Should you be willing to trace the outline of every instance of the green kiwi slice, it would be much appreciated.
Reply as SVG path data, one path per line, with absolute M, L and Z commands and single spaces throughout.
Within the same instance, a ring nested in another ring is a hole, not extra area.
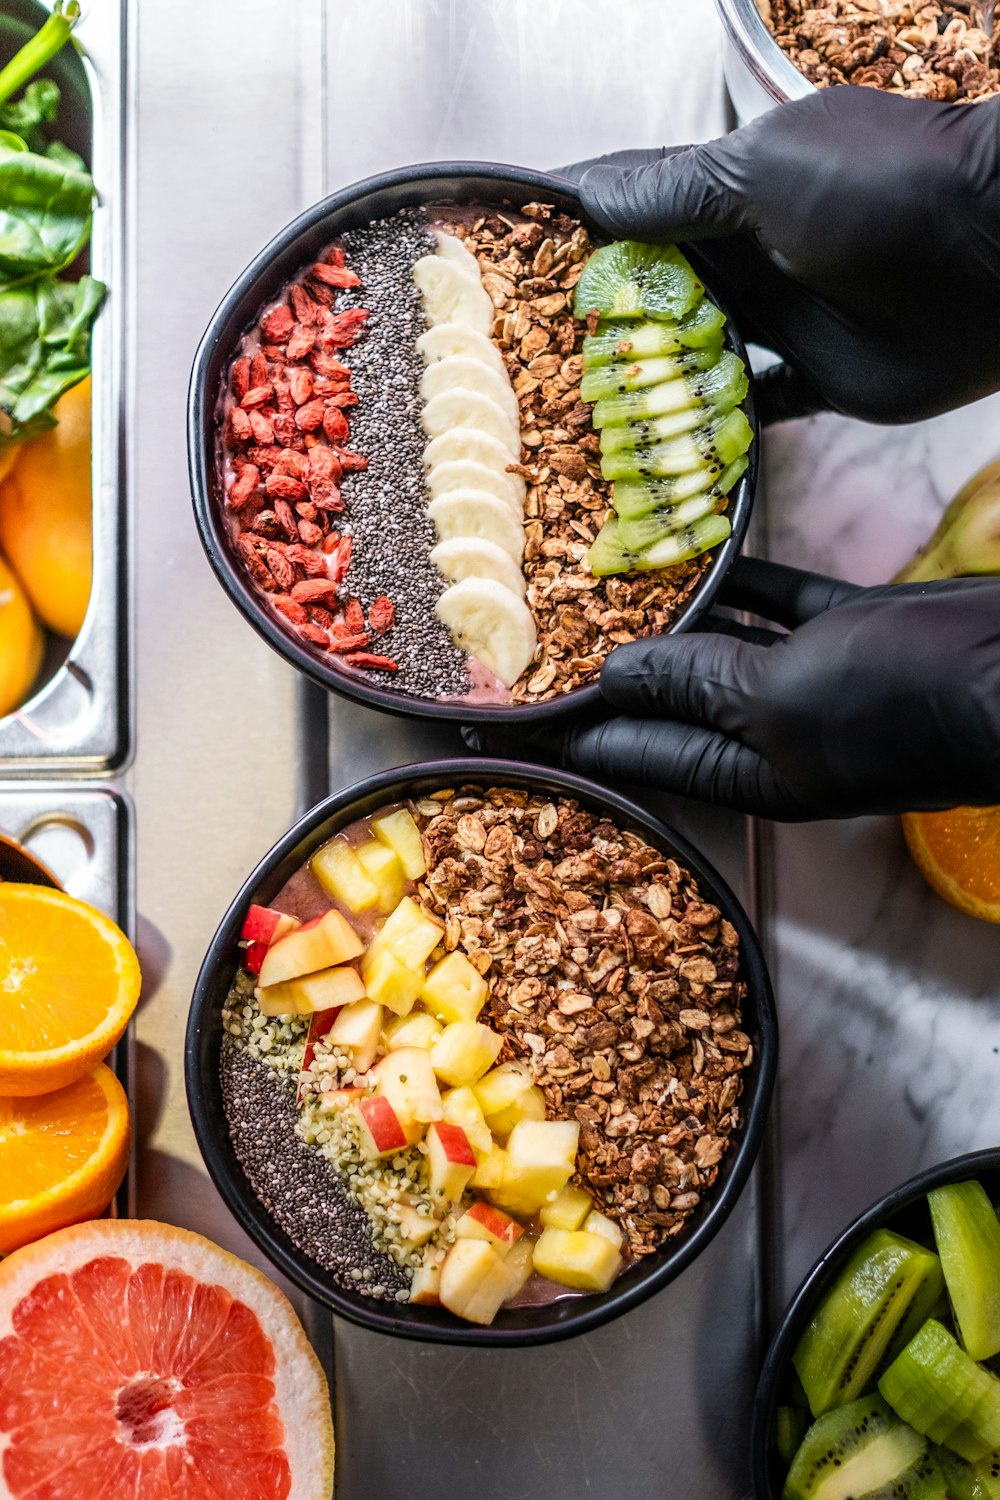
M 622 241 L 600 248 L 591 254 L 576 285 L 573 310 L 577 318 L 586 318 L 589 313 L 596 312 L 603 318 L 668 320 L 678 321 L 694 308 L 704 289 L 691 267 L 676 246 L 644 244 L 632 241 Z
M 627 481 L 668 477 L 701 471 L 711 483 L 733 461 L 747 451 L 753 439 L 753 432 L 743 410 L 736 409 L 688 434 L 640 449 L 629 449 L 602 455 L 601 472 L 605 479 Z
M 725 315 L 709 298 L 703 297 L 688 316 L 678 323 L 655 322 L 633 323 L 624 322 L 601 324 L 597 333 L 585 337 L 582 350 L 584 369 L 589 370 L 616 360 L 636 360 L 667 355 L 683 349 L 718 343 L 725 323 Z
M 972 1465 L 945 1447 L 932 1445 L 929 1452 L 945 1480 L 949 1500 L 1000 1500 L 1000 1454 L 992 1454 Z
M 970 1462 L 978 1462 L 1000 1448 L 1000 1379 L 974 1362 L 938 1320 L 930 1319 L 886 1371 L 877 1385 L 880 1392 L 902 1419 L 937 1443 L 942 1443 Z
M 622 545 L 630 551 L 641 552 L 668 536 L 684 530 L 705 518 L 720 512 L 725 501 L 709 490 L 699 495 L 674 507 L 652 512 L 642 517 L 630 520 L 618 517 L 617 535 Z
M 721 498 L 729 494 L 749 465 L 746 455 L 742 455 L 708 481 L 698 472 L 658 479 L 643 479 L 615 482 L 613 489 L 614 509 L 623 520 L 636 519 L 653 511 L 681 504 L 703 493 L 716 495 Z
M 925 1439 L 900 1421 L 878 1395 L 867 1395 L 821 1416 L 808 1430 L 791 1464 L 783 1492 L 783 1500 L 945 1500 L 946 1488 L 940 1472 L 928 1455 Z
M 732 353 L 726 352 L 712 369 L 706 372 L 691 372 L 638 392 L 598 401 L 593 410 L 593 425 L 602 430 L 602 448 L 606 451 L 618 446 L 640 446 L 669 436 L 669 419 L 676 414 L 695 409 L 718 413 L 726 412 L 745 398 L 749 384 L 742 361 Z
M 602 366 L 584 373 L 580 388 L 581 399 L 588 402 L 597 402 L 672 380 L 683 374 L 710 371 L 723 353 L 720 343 L 701 348 L 681 351 L 671 355 Z
M 809 1425 L 809 1414 L 805 1408 L 799 1407 L 784 1406 L 777 1408 L 775 1415 L 774 1440 L 779 1454 L 785 1463 L 790 1465 L 801 1444 Z
M 803 1384 L 814 1416 L 856 1398 L 872 1385 L 885 1349 L 917 1294 L 927 1286 L 932 1287 L 935 1301 L 943 1284 L 939 1258 L 915 1242 L 884 1229 L 876 1231 L 857 1248 L 816 1310 L 792 1356 L 793 1364 Z
M 975 1180 L 945 1185 L 931 1191 L 928 1198 L 935 1238 L 952 1307 L 965 1350 L 974 1360 L 983 1360 L 1000 1353 L 1000 1222 L 982 1185 Z
M 697 556 L 723 541 L 731 534 L 731 524 L 725 516 L 712 514 L 685 527 L 666 533 L 657 541 L 640 551 L 629 548 L 622 539 L 620 520 L 614 515 L 604 525 L 587 553 L 587 562 L 594 574 L 598 576 L 671 567 Z

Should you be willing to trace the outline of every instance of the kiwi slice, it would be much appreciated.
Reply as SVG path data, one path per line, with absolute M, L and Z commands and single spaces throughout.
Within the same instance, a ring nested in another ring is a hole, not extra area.
M 716 364 L 722 353 L 721 343 L 698 349 L 686 350 L 670 355 L 638 361 L 610 364 L 585 372 L 581 381 L 580 392 L 582 401 L 596 402 L 669 381 L 685 373 L 708 371 Z
M 622 539 L 619 519 L 614 515 L 605 523 L 587 554 L 587 561 L 593 573 L 598 576 L 671 567 L 695 557 L 723 541 L 731 534 L 731 525 L 725 516 L 713 514 L 686 527 L 664 534 L 658 541 L 638 552 L 628 547 Z
M 711 491 L 707 491 L 674 507 L 651 512 L 642 517 L 628 520 L 618 516 L 617 535 L 623 546 L 630 551 L 641 552 L 665 537 L 683 530 L 706 517 L 719 513 L 725 504 L 723 499 Z
M 932 1445 L 929 1452 L 944 1479 L 949 1500 L 1000 1500 L 1000 1454 L 993 1453 L 975 1464 L 970 1464 L 945 1447 Z
M 602 455 L 601 471 L 604 479 L 629 481 L 660 478 L 702 471 L 710 483 L 732 462 L 748 450 L 753 438 L 753 432 L 743 410 L 735 409 L 698 429 L 665 442 L 638 449 L 628 449 Z
M 613 489 L 614 509 L 623 520 L 636 519 L 653 511 L 678 505 L 701 494 L 713 494 L 720 498 L 728 495 L 748 466 L 748 459 L 743 454 L 708 480 L 698 472 L 665 478 L 615 482 Z
M 604 318 L 628 319 L 679 320 L 694 308 L 704 289 L 691 267 L 676 246 L 643 244 L 624 240 L 599 249 L 591 254 L 576 285 L 573 308 L 575 316 L 582 319 L 595 310 Z
M 867 1395 L 821 1416 L 808 1430 L 791 1464 L 783 1492 L 783 1500 L 945 1500 L 946 1488 L 940 1472 L 928 1455 L 924 1438 L 900 1421 L 878 1395 Z
M 1000 1353 L 1000 1222 L 982 1185 L 976 1180 L 945 1185 L 930 1192 L 928 1198 L 935 1238 L 955 1318 L 965 1350 L 974 1360 L 983 1360 Z
M 1000 1448 L 1000 1379 L 973 1361 L 939 1321 L 930 1319 L 880 1378 L 878 1390 L 902 1419 L 937 1443 L 943 1443 L 968 1461 L 976 1463 Z
M 778 1453 L 786 1464 L 791 1464 L 793 1458 L 801 1444 L 809 1425 L 809 1414 L 804 1408 L 785 1406 L 777 1408 L 775 1416 L 774 1438 Z
M 661 435 L 657 422 L 695 406 L 720 412 L 729 410 L 746 396 L 749 384 L 742 361 L 732 353 L 726 352 L 712 369 L 706 372 L 690 372 L 644 390 L 598 401 L 593 410 L 593 425 L 602 430 L 602 448 L 606 437 L 611 445 L 620 446 L 629 440 L 631 447 L 657 441 Z
M 627 323 L 628 322 L 601 324 L 597 333 L 585 337 L 582 351 L 584 368 L 588 370 L 616 360 L 635 360 L 667 355 L 683 349 L 718 343 L 725 323 L 725 315 L 709 298 L 703 297 L 688 316 L 676 324 L 661 322 Z
M 816 1310 L 793 1353 L 792 1362 L 802 1382 L 814 1417 L 857 1397 L 874 1384 L 874 1375 L 888 1344 L 919 1290 L 930 1284 L 936 1300 L 943 1283 L 939 1258 L 917 1243 L 885 1229 L 875 1231 L 855 1251 Z

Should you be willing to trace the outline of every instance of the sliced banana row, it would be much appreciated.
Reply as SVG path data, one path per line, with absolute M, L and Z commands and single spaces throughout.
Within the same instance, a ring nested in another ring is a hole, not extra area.
M 509 688 L 536 655 L 537 637 L 532 615 L 524 602 L 525 584 L 520 565 L 524 550 L 525 480 L 507 467 L 520 461 L 519 405 L 500 355 L 489 336 L 495 313 L 483 286 L 477 260 L 455 236 L 437 232 L 437 253 L 418 260 L 413 272 L 429 327 L 416 344 L 427 366 L 419 387 L 424 403 L 421 422 L 429 439 L 424 454 L 430 499 L 429 512 L 440 539 L 430 558 L 450 584 L 437 602 L 436 613 L 464 651 L 482 661 Z

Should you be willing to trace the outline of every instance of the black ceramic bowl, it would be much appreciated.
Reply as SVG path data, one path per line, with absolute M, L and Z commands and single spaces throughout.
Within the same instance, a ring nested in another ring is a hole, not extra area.
M 791 1370 L 791 1356 L 816 1307 L 847 1260 L 869 1234 L 884 1226 L 912 1239 L 933 1243 L 930 1216 L 925 1199 L 928 1191 L 949 1183 L 980 1178 L 994 1202 L 1000 1195 L 1000 1149 L 987 1149 L 948 1160 L 923 1172 L 890 1191 L 859 1216 L 835 1239 L 807 1274 L 785 1312 L 767 1354 L 757 1388 L 752 1419 L 752 1468 L 755 1500 L 781 1500 L 787 1467 L 782 1461 L 774 1443 L 775 1415 Z
M 411 717 L 474 722 L 514 722 L 527 725 L 581 709 L 600 698 L 596 682 L 541 703 L 500 705 L 428 699 L 367 683 L 361 673 L 340 669 L 327 653 L 310 648 L 263 606 L 233 551 L 226 530 L 219 458 L 219 404 L 230 362 L 240 340 L 284 286 L 337 235 L 410 206 L 444 202 L 482 202 L 519 208 L 539 198 L 584 219 L 575 184 L 563 178 L 509 166 L 475 162 L 418 164 L 374 177 L 340 190 L 295 219 L 252 261 L 216 309 L 195 357 L 188 398 L 188 446 L 190 481 L 200 536 L 211 565 L 230 598 L 255 630 L 289 662 L 322 686 L 368 706 Z M 732 534 L 718 549 L 672 629 L 676 632 L 689 630 L 710 607 L 742 545 L 750 515 L 758 466 L 759 439 L 756 435 L 749 451 L 749 466 L 729 498 Z M 750 368 L 743 343 L 730 319 L 727 323 L 727 344 Z M 752 389 L 744 405 L 750 423 L 758 433 Z M 708 287 L 713 298 L 728 313 L 725 303 Z
M 777 1034 L 771 989 L 760 946 L 744 911 L 719 875 L 693 847 L 638 806 L 579 777 L 504 761 L 476 759 L 438 762 L 395 769 L 362 781 L 317 805 L 288 832 L 253 871 L 230 906 L 210 946 L 196 983 L 187 1029 L 185 1063 L 188 1102 L 198 1142 L 212 1178 L 237 1219 L 275 1265 L 311 1297 L 359 1325 L 396 1336 L 441 1343 L 500 1346 L 541 1344 L 585 1332 L 627 1311 L 667 1285 L 706 1247 L 733 1208 L 746 1182 L 760 1144 L 776 1069 Z M 607 1294 L 576 1296 L 539 1307 L 502 1310 L 492 1326 L 483 1328 L 461 1321 L 439 1308 L 374 1301 L 345 1291 L 329 1273 L 301 1252 L 270 1217 L 248 1184 L 230 1141 L 220 1084 L 221 1009 L 239 963 L 237 941 L 248 904 L 267 903 L 319 846 L 347 824 L 390 802 L 469 784 L 514 786 L 577 799 L 582 805 L 637 829 L 696 875 L 702 891 L 736 927 L 741 942 L 741 976 L 747 985 L 743 1027 L 753 1042 L 756 1056 L 745 1074 L 741 1126 L 723 1160 L 716 1183 L 696 1211 L 687 1232 L 621 1275 Z

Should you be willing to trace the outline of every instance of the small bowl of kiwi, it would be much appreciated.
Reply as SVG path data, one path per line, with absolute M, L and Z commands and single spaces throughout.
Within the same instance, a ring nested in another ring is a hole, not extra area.
M 1000 1148 L 951 1159 L 916 1176 L 887 1194 L 848 1226 L 813 1266 L 787 1308 L 764 1363 L 755 1400 L 751 1440 L 755 1500 L 996 1500 L 1000 1495 L 1000 1217 Z

